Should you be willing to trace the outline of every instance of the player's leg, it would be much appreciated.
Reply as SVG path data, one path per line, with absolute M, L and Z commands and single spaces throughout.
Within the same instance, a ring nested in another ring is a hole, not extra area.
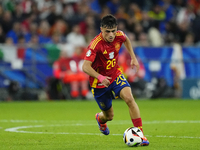
M 71 88 L 70 94 L 72 98 L 77 98 L 79 95 L 79 82 L 77 80 L 77 74 L 73 74 L 75 73 L 71 74 L 66 74 L 63 80 L 65 84 L 66 83 L 69 83 L 70 84 L 70 88 Z
M 92 92 L 96 101 L 99 106 L 99 107 L 101 110 L 101 112 L 96 114 L 95 118 L 96 118 L 100 131 L 104 134 L 107 135 L 109 134 L 109 130 L 106 123 L 107 121 L 111 121 L 112 120 L 114 115 L 113 111 L 112 102 L 112 93 L 109 88 L 104 88 L 102 89 L 92 89 Z
M 111 121 L 112 120 L 114 115 L 113 111 L 113 107 L 111 105 L 111 108 L 105 111 L 103 110 L 99 113 L 96 114 L 95 117 L 97 121 L 99 128 L 99 129 L 103 134 L 108 135 L 110 133 L 109 128 L 108 128 L 106 123 L 107 121 Z
M 71 91 L 70 93 L 72 98 L 77 98 L 79 95 L 79 83 L 76 81 L 72 81 L 71 83 L 70 81 Z
M 84 98 L 85 97 L 90 93 L 89 91 L 88 84 L 89 80 L 88 82 L 88 77 L 85 73 L 81 72 L 78 72 L 76 78 L 76 80 L 79 82 L 80 86 L 81 94 Z
M 129 110 L 130 116 L 134 126 L 137 127 L 143 131 L 142 126 L 142 120 L 140 115 L 140 111 L 138 106 L 134 99 L 132 94 L 131 89 L 130 87 L 124 87 L 120 92 L 120 97 L 125 101 L 129 108 Z M 142 141 L 141 146 L 145 146 L 149 145 L 149 142 L 145 136 L 143 139 L 143 143 Z
M 125 101 L 129 108 L 129 110 L 130 116 L 132 120 L 139 118 L 140 118 L 140 111 L 138 106 L 134 99 L 133 94 L 132 96 L 131 88 L 129 87 L 124 87 L 120 92 L 120 97 Z
M 113 120 L 114 112 L 113 111 L 113 107 L 109 108 L 111 109 L 104 111 L 103 109 L 99 114 L 99 118 L 101 123 L 103 124 L 107 122 L 108 121 L 109 121 Z
M 123 99 L 126 103 L 128 105 L 131 118 L 133 123 L 135 127 L 137 127 L 141 128 L 142 131 L 142 122 L 140 116 L 140 112 L 138 106 L 135 101 L 132 94 L 131 90 L 130 85 L 127 81 L 125 77 L 124 77 L 123 74 L 120 75 L 115 79 L 115 82 L 113 82 L 113 87 L 112 89 L 115 94 L 115 97 L 118 96 Z

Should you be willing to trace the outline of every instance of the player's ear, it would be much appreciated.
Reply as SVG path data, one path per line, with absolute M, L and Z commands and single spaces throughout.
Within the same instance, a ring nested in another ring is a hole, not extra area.
M 102 27 L 100 27 L 101 33 L 102 31 Z

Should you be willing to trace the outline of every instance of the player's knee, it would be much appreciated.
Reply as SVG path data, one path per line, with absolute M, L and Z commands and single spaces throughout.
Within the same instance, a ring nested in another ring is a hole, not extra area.
M 124 100 L 128 106 L 132 105 L 134 102 L 134 97 L 133 99 L 132 95 L 126 95 L 124 98 Z

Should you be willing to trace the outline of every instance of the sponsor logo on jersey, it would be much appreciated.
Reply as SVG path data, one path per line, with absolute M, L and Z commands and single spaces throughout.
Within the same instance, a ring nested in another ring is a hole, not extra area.
M 103 53 L 103 54 L 107 54 L 107 53 L 106 49 Z

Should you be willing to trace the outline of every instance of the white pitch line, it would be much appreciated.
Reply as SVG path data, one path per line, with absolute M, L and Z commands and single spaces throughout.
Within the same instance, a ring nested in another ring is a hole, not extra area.
M 5 129 L 5 131 L 10 132 L 24 133 L 43 134 L 63 134 L 86 135 L 97 135 L 102 136 L 102 134 L 94 133 L 76 133 L 58 132 L 43 132 L 23 131 L 23 129 L 32 128 L 37 128 L 47 126 L 81 126 L 96 125 L 96 123 L 91 123 L 95 121 L 91 121 L 76 120 L 70 121 L 59 121 L 53 120 L 49 121 L 41 120 L 0 120 L 0 122 L 4 122 L 19 123 L 46 123 L 50 122 L 59 123 L 64 123 L 64 124 L 46 125 L 38 125 L 22 126 L 10 128 Z M 144 121 L 143 124 L 167 124 L 174 124 L 195 123 L 200 123 L 200 120 L 169 120 L 161 121 L 156 120 L 152 121 Z M 200 137 L 181 136 L 170 136 L 162 135 L 158 135 L 153 137 L 163 138 L 176 138 L 193 139 L 200 139 Z M 129 124 L 130 122 L 130 120 L 117 120 L 109 123 L 110 125 L 121 124 Z M 122 134 L 111 134 L 109 135 L 118 136 L 122 136 Z M 148 137 L 152 137 L 151 135 L 145 135 Z M 1 127 L 0 127 L 1 130 L 3 128 Z M 87 122 L 89 123 L 85 123 L 85 122 Z M 78 122 L 80 123 L 77 123 Z M 84 125 L 83 123 L 84 122 Z
M 6 129 L 4 130 L 10 132 L 25 133 L 41 134 L 62 134 L 71 135 L 69 134 L 73 135 L 71 134 L 76 135 L 96 135 L 103 136 L 103 134 L 97 133 L 76 133 L 60 132 L 41 132 L 25 131 L 19 129 L 37 128 L 39 127 L 43 127 L 46 125 L 36 125 L 34 126 L 23 126 L 15 127 Z M 149 135 L 145 135 L 145 136 L 150 137 L 166 138 L 176 138 L 191 139 L 200 139 L 200 137 L 196 137 L 184 136 L 171 136 L 161 135 L 153 136 Z M 123 134 L 111 134 L 109 135 L 118 136 L 123 136 Z M 53 126 L 55 125 L 50 125 L 48 126 Z M 60 127 L 61 126 L 63 125 L 59 125 Z M 57 126 L 58 126 L 58 125 L 56 125 L 54 126 Z
M 47 122 L 56 123 L 71 123 L 73 122 L 78 125 L 83 125 L 82 123 L 84 122 L 84 126 L 85 125 L 89 125 L 89 122 L 90 122 L 91 126 L 92 124 L 91 123 L 95 122 L 92 120 L 90 121 L 80 120 L 76 120 L 68 121 L 69 120 L 64 121 L 64 120 L 62 121 L 58 120 L 60 121 L 52 120 L 48 121 L 42 120 L 0 120 L 0 122 L 4 122 L 19 123 L 49 123 Z M 186 123 L 200 123 L 200 120 L 165 120 L 163 121 L 155 120 L 153 121 L 143 121 L 143 124 L 164 124 L 168 123 L 169 124 Z M 132 122 L 129 120 L 114 120 L 111 122 L 109 122 L 110 125 L 115 124 L 127 124 Z M 87 123 L 88 121 L 88 124 L 85 124 L 85 122 Z
M 34 123 L 43 123 L 46 121 L 40 120 L 14 120 L 10 119 L 12 120 L 0 120 L 0 122 L 5 122 L 18 123 L 25 123 L 29 122 Z
M 144 121 L 144 124 L 159 124 L 164 123 L 164 124 L 168 123 L 172 124 L 183 123 L 200 123 L 200 120 L 172 120 L 158 121 L 154 120 L 156 121 Z

